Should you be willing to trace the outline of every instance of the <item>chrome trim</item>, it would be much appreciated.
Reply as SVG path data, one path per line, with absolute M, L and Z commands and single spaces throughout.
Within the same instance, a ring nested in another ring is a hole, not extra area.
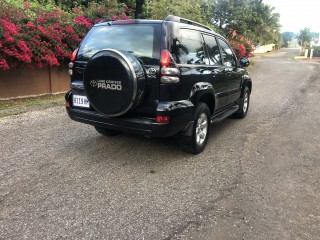
M 161 70 L 161 74 L 164 75 L 179 75 L 179 73 L 180 73 L 178 68 L 171 68 L 163 67 Z
M 161 83 L 176 83 L 180 82 L 180 78 L 179 77 L 167 76 L 162 76 L 161 79 Z
M 70 67 L 68 68 L 73 68 L 74 64 L 73 62 L 69 62 L 68 66 Z
M 71 89 L 80 90 L 84 90 L 84 86 L 83 82 L 77 81 L 75 81 L 70 84 Z

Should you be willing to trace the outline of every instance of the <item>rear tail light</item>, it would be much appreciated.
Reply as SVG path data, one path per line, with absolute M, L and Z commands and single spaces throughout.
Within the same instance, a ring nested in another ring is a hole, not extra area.
M 178 68 L 172 68 L 166 67 L 162 67 L 161 72 L 162 75 L 179 75 L 179 73 L 180 73 Z
M 74 62 L 76 58 L 76 56 L 78 52 L 79 48 L 75 49 L 77 50 L 74 50 L 71 56 L 71 60 L 70 58 L 71 62 Z
M 163 49 L 165 50 L 162 50 L 161 55 L 161 66 L 164 67 L 168 67 L 170 65 L 171 61 L 171 59 L 169 51 L 167 49 Z
M 169 121 L 169 116 L 163 116 L 160 115 L 156 116 L 156 122 L 159 123 L 168 123 Z
M 79 48 L 77 48 L 72 54 L 70 59 L 71 61 L 68 66 L 69 66 L 69 67 L 68 73 L 71 77 L 73 73 L 74 62 L 76 58 L 76 56 L 78 52 Z
M 170 54 L 168 50 L 167 49 L 163 49 L 161 53 L 161 77 L 161 83 L 176 83 L 180 82 L 180 80 L 179 76 L 180 72 L 178 68 L 172 59 Z
M 179 77 L 167 76 L 162 76 L 161 78 L 161 82 L 164 83 L 177 83 L 181 80 L 180 79 Z
M 66 101 L 66 107 L 69 108 L 70 108 L 70 102 L 68 101 Z

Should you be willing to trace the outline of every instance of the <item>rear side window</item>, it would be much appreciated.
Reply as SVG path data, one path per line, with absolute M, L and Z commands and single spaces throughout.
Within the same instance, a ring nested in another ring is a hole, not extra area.
M 95 26 L 87 35 L 81 45 L 79 51 L 77 60 L 82 60 L 87 61 L 96 53 L 101 50 L 109 48 L 112 49 L 128 51 L 137 57 L 145 64 L 158 64 L 160 56 L 160 30 L 161 32 L 160 24 L 149 25 L 145 24 L 141 25 L 129 24 L 131 25 L 116 25 L 106 26 L 108 25 Z
M 206 58 L 201 37 L 199 32 L 191 30 L 181 29 L 180 32 L 180 37 L 173 40 L 173 45 L 171 51 L 172 54 L 176 62 L 180 64 L 205 64 Z
M 207 49 L 210 61 L 209 65 L 221 65 L 221 57 L 219 47 L 216 40 L 214 36 L 204 35 L 203 35 L 205 43 L 206 49 Z
M 222 56 L 223 61 L 225 66 L 231 67 L 232 66 L 236 67 L 236 61 L 232 51 L 228 44 L 223 40 L 219 39 L 218 40 L 219 44 L 221 48 Z

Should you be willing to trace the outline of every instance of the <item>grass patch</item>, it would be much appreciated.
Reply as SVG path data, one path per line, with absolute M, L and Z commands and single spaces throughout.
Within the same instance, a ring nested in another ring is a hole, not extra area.
M 64 99 L 64 95 L 66 94 L 59 94 L 55 95 L 47 95 L 35 97 L 24 98 L 5 100 L 0 100 L 0 110 L 4 110 L 21 107 L 26 107 L 30 106 L 41 105 L 49 103 L 57 102 L 65 100 Z

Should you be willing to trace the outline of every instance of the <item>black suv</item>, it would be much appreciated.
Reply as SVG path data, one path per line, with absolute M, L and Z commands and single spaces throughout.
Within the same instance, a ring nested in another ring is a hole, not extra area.
M 249 66 L 249 61 L 246 57 L 238 61 L 231 47 L 224 38 L 207 27 L 196 22 L 186 19 L 170 15 L 164 20 L 143 20 L 103 21 L 93 27 L 86 36 L 77 50 L 73 54 L 72 61 L 69 65 L 69 73 L 71 77 L 71 89 L 66 95 L 66 105 L 68 114 L 73 120 L 93 125 L 98 132 L 105 135 L 116 135 L 122 132 L 143 135 L 149 137 L 166 137 L 176 135 L 184 151 L 196 154 L 203 150 L 208 140 L 210 123 L 217 122 L 231 115 L 241 119 L 247 115 L 252 84 L 247 72 L 243 67 Z

